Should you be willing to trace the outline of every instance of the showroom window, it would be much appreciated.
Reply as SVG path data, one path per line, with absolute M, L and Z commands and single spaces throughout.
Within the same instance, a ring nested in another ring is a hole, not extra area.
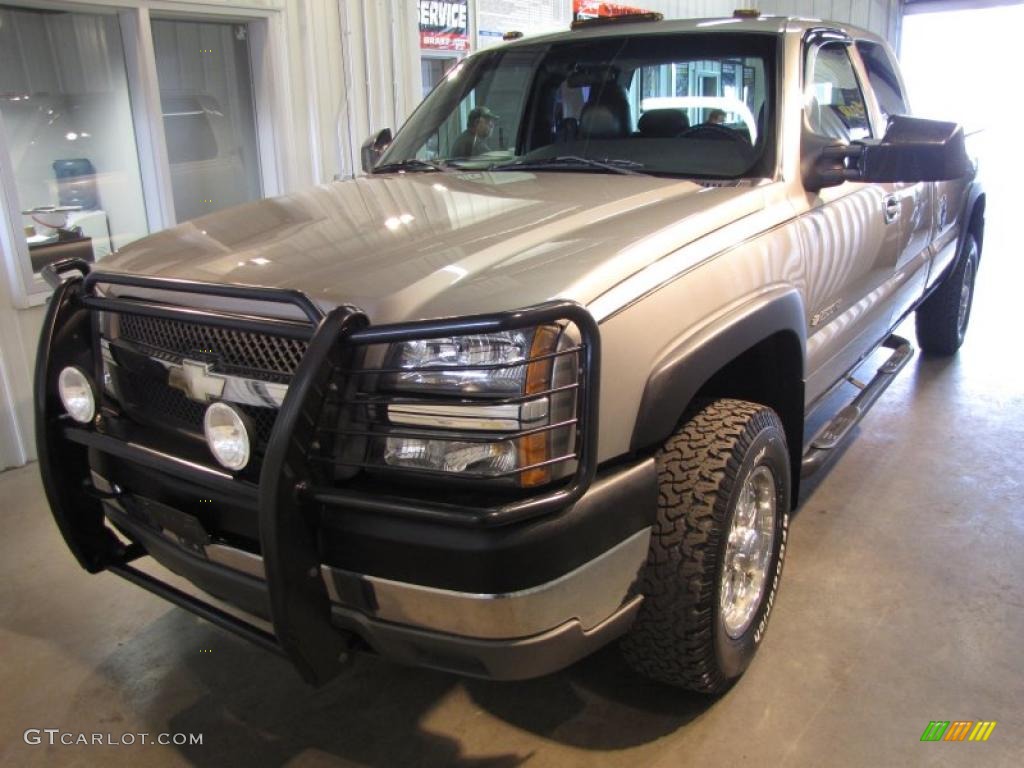
M 0 244 L 16 307 L 41 304 L 50 293 L 39 272 L 47 263 L 73 256 L 97 263 L 112 251 L 145 235 L 204 214 L 280 192 L 279 165 L 287 148 L 274 128 L 278 95 L 266 65 L 278 57 L 268 30 L 273 11 L 236 19 L 220 3 L 190 3 L 188 15 L 151 19 L 147 3 L 117 8 L 89 7 L 53 2 L 40 9 L 28 0 L 21 6 L 0 5 Z
M 421 59 L 421 68 L 422 94 L 425 98 L 441 80 L 455 65 L 459 59 L 454 57 L 437 57 L 424 55 Z
M 5 7 L 0 9 L 0 111 L 8 161 L 4 180 L 8 199 L 8 216 L 14 218 L 13 234 L 26 247 L 32 274 L 50 262 L 71 256 L 97 262 L 112 250 L 148 233 L 121 31 L 117 15 L 74 12 L 57 12 Z
M 259 198 L 262 193 L 247 25 L 175 20 L 153 20 L 152 28 L 163 121 L 176 217 L 179 223 L 209 212 Z

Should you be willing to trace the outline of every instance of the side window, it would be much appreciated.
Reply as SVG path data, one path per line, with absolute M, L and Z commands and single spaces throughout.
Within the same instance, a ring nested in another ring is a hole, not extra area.
M 819 47 L 814 54 L 812 71 L 805 96 L 805 108 L 809 126 L 816 133 L 846 142 L 860 140 L 871 136 L 864 98 L 845 45 L 841 43 L 828 43 Z
M 884 47 L 878 44 L 865 41 L 857 41 L 857 47 L 866 68 L 869 82 L 875 94 L 881 111 L 886 122 L 891 116 L 909 114 L 909 110 L 901 87 L 899 78 Z

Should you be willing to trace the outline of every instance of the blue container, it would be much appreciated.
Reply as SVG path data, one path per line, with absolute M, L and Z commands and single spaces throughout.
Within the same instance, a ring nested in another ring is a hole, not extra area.
M 79 206 L 84 209 L 91 210 L 100 208 L 96 178 L 94 166 L 89 159 L 79 158 L 77 159 L 63 159 L 54 161 L 53 166 L 58 184 L 58 194 L 59 204 L 63 206 Z

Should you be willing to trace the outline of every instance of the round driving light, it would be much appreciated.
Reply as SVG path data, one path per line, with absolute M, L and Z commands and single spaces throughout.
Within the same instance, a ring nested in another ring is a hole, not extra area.
M 232 470 L 240 470 L 246 466 L 250 457 L 250 444 L 249 433 L 243 415 L 234 408 L 222 402 L 211 404 L 207 409 L 204 418 L 204 432 L 209 447 L 213 455 L 222 466 Z
M 70 365 L 61 371 L 58 381 L 58 392 L 63 405 L 68 414 L 76 421 L 80 423 L 89 423 L 95 415 L 96 407 L 96 399 L 93 386 L 87 375 L 80 369 Z

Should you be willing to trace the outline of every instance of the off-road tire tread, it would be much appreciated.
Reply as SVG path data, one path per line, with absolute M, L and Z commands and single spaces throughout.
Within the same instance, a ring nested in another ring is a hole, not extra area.
M 723 399 L 695 404 L 684 417 L 681 427 L 656 454 L 659 489 L 658 509 L 647 562 L 638 586 L 645 599 L 635 624 L 620 646 L 628 664 L 644 676 L 690 690 L 711 694 L 723 692 L 734 681 L 725 679 L 717 665 L 713 643 L 713 606 L 718 575 L 717 553 L 728 510 L 728 501 L 750 444 L 764 429 L 773 426 L 784 431 L 776 413 L 766 406 L 739 400 Z
M 926 353 L 941 356 L 950 356 L 955 355 L 962 343 L 958 336 L 959 309 L 964 272 L 970 251 L 970 243 L 974 238 L 973 234 L 969 234 L 957 263 L 941 284 L 917 309 L 915 315 L 916 335 L 919 347 Z M 977 276 L 977 260 L 975 265 L 975 281 Z

